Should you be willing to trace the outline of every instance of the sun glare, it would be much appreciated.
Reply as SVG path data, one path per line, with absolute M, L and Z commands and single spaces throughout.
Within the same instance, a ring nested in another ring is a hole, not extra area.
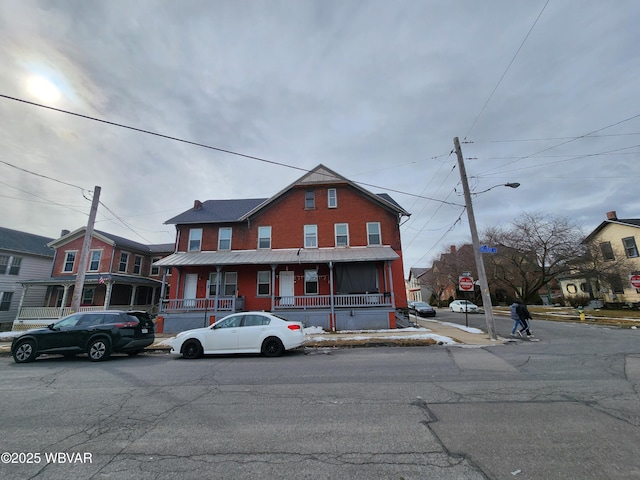
M 33 76 L 28 79 L 27 85 L 29 92 L 40 100 L 49 103 L 57 101 L 61 95 L 60 91 L 52 82 L 45 78 L 40 76 Z

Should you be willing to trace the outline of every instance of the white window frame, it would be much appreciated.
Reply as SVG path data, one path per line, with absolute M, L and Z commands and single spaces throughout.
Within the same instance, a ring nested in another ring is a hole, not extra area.
M 63 270 L 61 270 L 65 273 L 71 273 L 74 271 L 75 263 L 77 256 L 78 251 L 66 251 L 65 254 L 65 259 L 63 265 Z M 67 267 L 70 262 L 70 269 L 67 269 Z M 70 256 L 74 257 L 70 260 L 69 258 Z
M 139 255 L 134 255 L 133 273 L 139 275 L 141 275 L 143 262 L 143 257 Z
M 128 252 L 120 251 L 120 256 L 118 262 L 118 272 L 122 272 L 126 273 L 128 270 L 128 263 L 130 255 Z M 124 257 L 124 264 L 125 269 L 122 269 L 123 259 Z
M 335 188 L 329 188 L 327 192 L 327 204 L 330 209 L 339 207 L 338 206 L 337 199 L 337 189 Z
M 209 283 L 208 294 L 210 298 L 216 296 L 217 278 L 218 272 L 216 271 L 214 272 L 210 272 L 209 275 Z
M 83 288 L 82 299 L 82 304 L 92 304 L 94 303 L 95 293 L 95 288 L 85 288 L 84 290 Z
M 257 271 L 257 286 L 256 295 L 260 297 L 271 296 L 271 271 Z M 261 286 L 267 286 L 267 292 L 261 292 L 260 289 Z
M 638 258 L 638 250 L 636 242 L 635 237 L 631 236 L 633 237 L 628 237 L 622 238 L 623 247 L 627 258 Z
M 318 229 L 317 225 L 304 225 L 304 248 L 318 248 Z
M 0 311 L 10 311 L 11 307 L 11 303 L 13 298 L 13 292 L 9 292 L 7 291 L 5 292 L 0 292 Z M 3 306 L 5 304 L 6 308 L 2 308 Z
M 271 249 L 271 238 L 272 230 L 271 226 L 259 226 L 258 229 L 258 249 Z M 263 245 L 263 241 L 266 245 Z
M 89 260 L 87 272 L 95 272 L 99 271 L 100 267 L 101 257 L 102 251 L 100 250 L 91 250 Z M 92 264 L 94 263 L 97 262 L 96 268 L 92 268 Z M 93 258 L 97 253 L 97 260 Z
M 337 247 L 349 247 L 349 223 L 334 223 L 335 245 Z M 343 229 L 344 231 L 339 232 L 339 228 L 341 230 Z
M 153 257 L 151 261 L 152 264 L 150 268 L 150 276 L 159 276 L 160 274 L 160 266 L 156 266 L 152 265 L 157 261 L 161 260 L 161 257 Z
M 367 241 L 369 246 L 381 246 L 382 244 L 381 231 L 381 227 L 380 222 L 367 222 L 366 226 L 367 228 Z M 371 239 L 372 236 L 377 236 L 379 241 L 376 243 L 372 242 Z M 376 226 L 378 232 L 372 232 L 371 227 Z
M 304 287 L 305 295 L 319 295 L 319 285 L 318 272 L 317 268 L 312 270 L 304 270 Z M 316 284 L 315 292 L 311 292 L 308 290 L 308 286 L 314 283 Z
M 231 250 L 232 240 L 232 227 L 220 227 L 218 234 L 218 250 Z M 222 242 L 224 241 L 228 241 L 228 247 L 223 247 Z M 225 233 L 225 238 L 223 238 L 223 232 Z M 227 231 L 228 233 L 228 238 L 226 238 Z
M 224 272 L 224 279 L 223 290 L 224 296 L 236 296 L 237 292 L 238 276 L 237 272 Z M 230 291 L 229 287 L 233 287 L 233 292 Z
M 22 259 L 22 257 L 18 257 L 12 256 L 10 260 L 8 272 L 6 272 L 10 275 L 19 275 Z
M 9 266 L 11 261 L 11 257 L 8 255 L 0 255 L 0 274 L 7 274 L 9 270 Z
M 306 210 L 311 210 L 316 208 L 315 203 L 315 191 L 312 189 L 309 189 L 305 190 L 305 201 L 304 205 Z
M 203 230 L 202 228 L 193 228 L 189 230 L 188 252 L 197 251 L 201 251 L 202 244 Z

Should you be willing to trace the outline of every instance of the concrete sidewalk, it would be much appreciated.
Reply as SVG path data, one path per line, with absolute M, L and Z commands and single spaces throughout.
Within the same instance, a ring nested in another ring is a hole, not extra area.
M 318 348 L 327 347 L 348 348 L 352 347 L 395 346 L 425 346 L 439 344 L 483 347 L 504 344 L 507 340 L 500 337 L 494 341 L 490 339 L 487 333 L 476 329 L 465 329 L 454 324 L 431 319 L 418 318 L 419 328 L 414 328 L 378 331 L 353 331 L 333 333 L 329 332 L 307 335 L 305 346 Z M 169 339 L 176 335 L 170 334 L 157 334 L 155 343 L 146 350 L 161 351 L 170 351 Z M 10 345 L 15 332 L 0 332 L 0 355 L 10 355 Z

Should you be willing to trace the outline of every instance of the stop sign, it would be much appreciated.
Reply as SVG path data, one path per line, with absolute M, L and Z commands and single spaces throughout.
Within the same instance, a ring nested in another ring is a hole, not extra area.
M 628 278 L 630 278 L 630 282 L 633 287 L 637 289 L 640 289 L 640 275 L 632 275 Z
M 474 287 L 474 282 L 472 277 L 466 276 L 462 276 L 460 277 L 459 278 L 459 289 L 463 291 L 472 291 Z M 640 277 L 639 275 L 639 279 L 640 281 Z

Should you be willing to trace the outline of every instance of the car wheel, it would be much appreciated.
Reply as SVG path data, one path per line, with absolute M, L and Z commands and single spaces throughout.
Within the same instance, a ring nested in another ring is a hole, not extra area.
M 279 338 L 274 337 L 270 337 L 265 339 L 262 346 L 262 354 L 267 357 L 276 357 L 282 355 L 284 348 L 282 343 Z
M 14 359 L 16 363 L 24 363 L 33 361 L 37 357 L 36 350 L 36 345 L 34 340 L 28 339 L 18 344 L 13 354 Z
M 201 345 L 199 341 L 195 340 L 189 340 L 182 346 L 182 354 L 185 359 L 194 359 L 199 358 L 203 355 L 203 350 Z
M 111 351 L 111 347 L 109 341 L 104 338 L 98 338 L 91 342 L 87 351 L 90 360 L 94 362 L 103 361 L 107 359 L 110 355 Z

